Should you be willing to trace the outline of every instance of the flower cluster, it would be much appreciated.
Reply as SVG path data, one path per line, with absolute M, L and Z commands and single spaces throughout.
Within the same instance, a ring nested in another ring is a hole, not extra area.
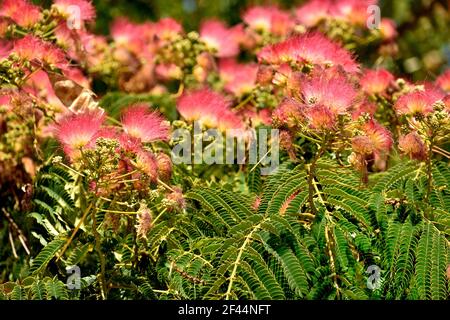
M 0 167 L 19 167 L 32 173 L 36 159 L 30 146 L 50 137 L 56 137 L 70 162 L 70 168 L 88 179 L 89 190 L 97 196 L 107 198 L 114 193 L 125 202 L 131 198 L 142 200 L 137 227 L 142 239 L 155 221 L 147 204 L 162 195 L 167 210 L 184 207 L 181 189 L 171 186 L 173 167 L 162 142 L 170 140 L 171 124 L 145 103 L 127 104 L 117 120 L 107 116 L 109 104 L 98 104 L 105 91 L 99 91 L 99 100 L 91 90 L 92 83 L 104 85 L 107 91 L 122 91 L 145 100 L 149 97 L 169 102 L 160 109 L 173 121 L 173 126 L 200 123 L 203 129 L 215 128 L 224 133 L 232 129 L 244 135 L 262 126 L 270 126 L 280 130 L 280 144 L 292 160 L 315 163 L 316 158 L 328 152 L 341 162 L 361 172 L 363 181 L 367 182 L 368 172 L 388 169 L 393 148 L 408 158 L 429 162 L 434 153 L 448 158 L 449 152 L 441 148 L 448 141 L 450 104 L 450 72 L 446 71 L 433 82 L 417 84 L 395 76 L 388 64 L 379 59 L 375 67 L 362 67 L 358 60 L 359 49 L 376 48 L 385 55 L 395 53 L 397 32 L 394 21 L 384 18 L 376 28 L 370 27 L 370 7 L 377 4 L 377 0 L 310 0 L 289 11 L 273 5 L 251 6 L 242 12 L 242 23 L 231 26 L 216 18 L 202 21 L 198 31 L 185 31 L 181 23 L 171 18 L 136 23 L 125 17 L 116 17 L 110 27 L 110 36 L 97 35 L 90 30 L 97 14 L 90 0 L 57 0 L 46 10 L 26 0 L 4 0 L 0 5 L 0 82 L 0 129 L 2 133 Z M 8 115 L 21 107 L 21 117 Z M 17 132 L 30 139 L 15 139 Z

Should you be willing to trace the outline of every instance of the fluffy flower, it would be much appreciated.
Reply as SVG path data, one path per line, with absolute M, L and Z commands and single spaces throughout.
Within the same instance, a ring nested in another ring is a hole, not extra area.
M 186 208 L 186 202 L 183 196 L 182 189 L 178 187 L 173 187 L 173 192 L 169 193 L 166 197 L 168 208 L 170 211 L 177 210 L 182 210 Z
M 450 94 L 448 95 L 447 96 L 443 98 L 443 102 L 445 106 L 445 110 L 449 113 L 450 113 Z
M 142 26 L 131 22 L 127 18 L 121 17 L 115 19 L 111 27 L 111 35 L 117 47 L 124 47 L 136 54 L 142 53 L 145 49 L 145 43 L 142 30 Z
M 334 114 L 343 114 L 350 109 L 356 97 L 356 92 L 352 85 L 347 82 L 346 79 L 340 76 L 329 77 L 323 76 L 316 76 L 311 79 L 303 83 L 302 90 L 303 98 L 305 104 L 310 105 L 320 104 L 328 107 Z
M 334 2 L 330 10 L 330 13 L 334 18 L 348 21 L 351 23 L 359 25 L 365 25 L 367 20 L 369 16 L 368 7 L 377 3 L 377 0 L 340 0 Z
M 38 22 L 42 17 L 42 15 L 39 7 L 32 4 L 26 0 L 3 0 L 3 1 L 0 7 L 0 15 L 10 17 L 14 22 L 23 27 L 28 28 L 32 26 Z
M 400 97 L 397 101 L 395 105 L 395 110 L 400 114 L 412 115 L 421 114 L 425 115 L 433 111 L 433 104 L 439 100 L 443 98 L 443 94 L 435 90 L 429 89 L 424 91 L 417 91 L 410 92 Z
M 390 84 L 394 81 L 394 77 L 391 73 L 384 69 L 379 69 L 377 70 L 367 70 L 364 74 L 360 81 L 362 89 L 367 93 L 371 95 L 376 94 L 380 94 L 386 91 Z
M 220 130 L 235 129 L 239 129 L 243 128 L 243 124 L 241 120 L 229 107 L 229 103 L 224 96 L 209 89 L 206 88 L 185 93 L 179 99 L 177 105 L 177 110 L 186 121 L 201 121 L 204 126 L 215 128 L 219 128 Z
M 137 138 L 132 137 L 125 133 L 121 133 L 117 138 L 121 148 L 126 152 L 137 153 L 142 150 L 142 142 Z
M 370 155 L 375 151 L 373 143 L 371 139 L 367 136 L 357 136 L 352 139 L 352 147 L 353 151 L 359 154 L 364 155 Z
M 37 60 L 43 63 L 51 66 L 55 66 L 61 69 L 65 69 L 68 67 L 68 63 L 65 57 L 65 53 L 60 49 L 56 47 L 50 43 L 37 38 L 31 35 L 28 35 L 18 40 L 14 43 L 14 47 L 13 51 L 22 59 L 31 61 L 33 60 Z
M 274 111 L 272 115 L 272 121 L 275 126 L 279 127 L 286 126 L 289 128 L 295 128 L 298 124 L 298 123 L 304 119 L 303 110 L 303 105 L 291 98 L 285 98 L 280 104 Z
M 336 123 L 336 114 L 331 111 L 330 109 L 325 106 L 321 105 L 315 105 L 308 108 L 305 112 L 308 119 L 310 127 L 315 130 L 320 131 L 334 130 Z
M 416 132 L 411 132 L 410 134 L 404 135 L 399 138 L 399 149 L 405 154 L 410 157 L 410 159 L 422 160 L 426 160 L 426 148 L 425 144 L 420 137 Z
M 265 63 L 278 65 L 291 62 L 304 64 L 305 63 L 327 67 L 334 66 L 341 66 L 346 72 L 355 73 L 359 70 L 358 64 L 354 60 L 351 54 L 336 43 L 331 41 L 321 34 L 317 33 L 310 33 L 292 37 L 282 42 L 264 47 L 258 54 L 258 60 Z
M 11 42 L 3 40 L 0 40 L 0 61 L 3 59 L 8 57 L 11 52 L 13 48 L 13 46 Z
M 258 68 L 257 64 L 242 64 L 237 62 L 233 59 L 222 59 L 219 63 L 219 73 L 221 78 L 225 84 L 225 90 L 239 97 L 246 93 L 251 92 L 255 85 Z
M 370 138 L 371 141 L 376 152 L 380 154 L 387 154 L 391 148 L 393 143 L 391 132 L 373 119 L 371 119 L 366 123 L 362 126 L 362 130 L 366 136 Z
M 329 11 L 331 7 L 331 1 L 327 0 L 313 0 L 307 2 L 300 7 L 296 11 L 296 16 L 298 21 L 303 25 L 307 27 L 312 27 L 317 25 L 321 21 L 328 17 L 329 17 Z
M 236 56 L 239 52 L 239 45 L 238 40 L 235 35 L 232 29 L 227 28 L 223 22 L 213 19 L 215 20 L 207 20 L 202 23 L 200 29 L 200 37 L 208 46 L 216 51 L 215 55 L 220 58 L 231 57 Z
M 104 116 L 99 114 L 98 112 L 85 112 L 87 113 L 73 114 L 65 117 L 58 122 L 55 128 L 56 136 L 58 140 L 62 145 L 65 153 L 72 159 L 76 158 L 79 154 L 79 149 L 88 146 L 99 130 L 104 120 Z
M 274 6 L 255 6 L 248 9 L 244 14 L 242 18 L 245 23 L 252 29 L 258 31 L 270 32 L 274 34 L 280 36 L 285 35 L 294 27 L 294 22 L 289 13 L 285 12 Z
M 449 69 L 446 71 L 436 79 L 436 84 L 443 90 L 450 93 L 450 69 Z
M 151 211 L 150 210 L 145 204 L 141 204 L 138 213 L 137 225 L 135 226 L 138 237 L 140 237 L 144 239 L 147 239 L 147 234 L 153 226 L 152 219 Z
M 175 20 L 171 18 L 163 18 L 158 21 L 154 26 L 155 35 L 160 39 L 165 41 L 169 41 L 173 39 L 178 35 L 182 34 L 183 32 L 183 28 L 180 23 L 179 23 Z
M 78 18 L 83 21 L 92 21 L 95 19 L 96 15 L 95 9 L 91 1 L 87 0 L 55 0 L 53 6 L 62 14 L 67 18 L 74 14 L 74 8 L 78 8 L 80 15 Z
M 151 152 L 143 150 L 142 150 L 137 153 L 136 158 L 136 164 L 137 168 L 143 172 L 149 177 L 152 182 L 156 181 L 158 177 L 158 167 L 156 158 Z
M 396 24 L 394 20 L 386 18 L 381 19 L 381 20 L 379 28 L 382 36 L 383 40 L 387 41 L 391 41 L 395 39 L 396 38 L 398 34 L 396 28 Z
M 117 129 L 113 127 L 102 127 L 96 132 L 87 146 L 87 148 L 95 148 L 96 146 L 97 139 L 102 138 L 106 139 L 117 140 L 119 135 Z
M 58 107 L 64 110 L 65 108 L 60 99 L 57 97 L 49 78 L 46 72 L 40 70 L 31 74 L 27 80 L 26 85 L 23 89 L 27 92 L 31 93 L 35 96 L 41 99 L 55 107 Z
M 200 120 L 206 125 L 214 127 L 217 125 L 217 116 L 225 110 L 229 108 L 229 104 L 223 96 L 215 92 L 208 89 L 202 89 L 190 92 L 189 92 L 182 95 L 179 99 L 177 105 L 177 110 L 186 121 L 195 121 Z
M 158 174 L 161 180 L 165 181 L 169 181 L 171 177 L 172 173 L 172 162 L 170 157 L 164 153 L 158 153 L 156 157 L 157 167 Z
M 150 112 L 148 106 L 145 104 L 137 104 L 129 107 L 124 113 L 121 120 L 122 126 L 125 132 L 130 136 L 139 139 L 144 143 L 159 140 L 167 140 L 169 133 L 169 126 L 165 123 L 163 118 L 156 112 Z

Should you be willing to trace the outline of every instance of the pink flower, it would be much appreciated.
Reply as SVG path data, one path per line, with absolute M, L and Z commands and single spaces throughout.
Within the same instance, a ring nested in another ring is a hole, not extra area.
M 273 124 L 277 127 L 281 127 L 286 126 L 289 128 L 295 128 L 304 118 L 303 112 L 304 106 L 298 102 L 294 99 L 290 98 L 285 98 L 276 109 L 272 112 L 272 120 Z
M 330 109 L 325 106 L 321 105 L 315 105 L 306 109 L 305 110 L 305 116 L 308 118 L 310 127 L 315 130 L 319 131 L 323 131 L 334 130 L 336 125 L 336 114 L 331 111 Z
M 136 162 L 137 168 L 147 175 L 153 183 L 157 180 L 158 176 L 158 170 L 157 161 L 155 157 L 151 152 L 143 150 L 142 150 L 137 153 L 136 160 Z
M 214 127 L 217 125 L 217 116 L 225 110 L 229 108 L 229 102 L 220 94 L 209 89 L 206 88 L 185 93 L 179 99 L 177 105 L 177 110 L 186 121 L 195 121 L 200 120 L 205 124 Z
M 372 141 L 368 136 L 360 135 L 362 136 L 357 136 L 352 139 L 352 147 L 353 151 L 361 155 L 371 155 L 374 151 L 374 146 Z
M 28 35 L 23 38 L 18 40 L 14 43 L 14 48 L 13 50 L 21 59 L 31 61 L 36 60 L 47 65 L 53 66 L 57 67 L 61 69 L 65 69 L 68 67 L 68 63 L 66 59 L 65 54 L 62 50 L 56 47 L 51 43 L 42 40 L 31 35 Z
M 6 36 L 7 31 L 8 33 L 8 28 L 10 23 L 9 19 L 5 16 L 0 16 L 0 38 L 5 38 Z
M 115 19 L 111 27 L 111 35 L 117 47 L 124 47 L 136 54 L 142 54 L 146 50 L 145 45 L 145 39 L 143 36 L 143 26 L 130 22 L 126 17 L 120 17 Z
M 362 89 L 367 93 L 371 95 L 380 94 L 386 91 L 390 84 L 394 81 L 394 77 L 391 73 L 384 69 L 380 69 L 376 70 L 366 70 L 366 71 L 360 81 Z
M 155 35 L 160 39 L 164 41 L 170 41 L 174 39 L 177 35 L 179 35 L 183 33 L 183 28 L 180 23 L 179 23 L 175 20 L 171 18 L 164 18 L 155 23 L 154 29 L 155 31 Z
M 381 125 L 377 122 L 372 119 L 366 123 L 362 126 L 362 130 L 366 136 L 368 136 L 372 142 L 374 148 L 377 154 L 384 154 L 388 153 L 392 146 L 393 142 L 392 136 L 390 131 Z
M 169 205 L 168 209 L 171 211 L 178 209 L 178 210 L 182 210 L 186 208 L 186 202 L 183 196 L 182 189 L 178 187 L 173 187 L 173 192 L 169 193 L 166 198 L 168 201 Z
M 78 18 L 83 21 L 92 21 L 95 19 L 96 15 L 95 9 L 91 1 L 87 0 L 55 0 L 53 6 L 62 14 L 67 18 L 71 16 L 75 11 L 75 7 L 79 12 L 80 14 Z
M 27 92 L 31 93 L 35 96 L 52 105 L 52 106 L 56 106 L 62 109 L 65 109 L 64 105 L 56 95 L 47 73 L 41 70 L 40 70 L 31 74 L 28 79 L 26 85 L 23 89 Z
M 353 86 L 347 82 L 345 78 L 341 76 L 329 76 L 323 75 L 321 76 L 315 76 L 311 79 L 305 81 L 302 85 L 301 90 L 305 104 L 310 105 L 323 105 L 336 115 L 346 113 L 352 106 L 355 100 L 357 93 Z
M 436 84 L 443 90 L 447 92 L 450 92 L 450 69 L 448 69 L 436 79 Z
M 16 23 L 24 28 L 28 28 L 32 26 L 38 22 L 42 17 L 41 11 L 39 7 L 32 4 L 26 0 L 3 0 L 0 9 L 0 15 L 4 16 L 9 17 Z
M 433 104 L 439 100 L 443 98 L 443 94 L 435 90 L 429 89 L 430 90 L 421 91 L 415 90 L 417 91 L 410 92 L 400 97 L 397 101 L 394 107 L 396 111 L 400 114 L 412 115 L 421 114 L 425 115 L 433 111 Z
M 383 40 L 387 41 L 391 41 L 395 39 L 396 38 L 398 34 L 396 28 L 396 24 L 394 20 L 386 18 L 382 18 L 384 19 L 381 19 L 380 26 L 379 26 Z
M 164 153 L 160 152 L 161 153 L 158 153 L 156 157 L 157 167 L 158 174 L 161 180 L 166 181 L 166 182 L 170 180 L 172 173 L 172 162 L 170 157 Z
M 239 97 L 247 93 L 251 92 L 255 85 L 258 68 L 257 64 L 242 64 L 237 62 L 233 59 L 222 59 L 219 63 L 219 73 L 221 78 L 225 84 L 225 90 Z
M 359 102 L 352 112 L 352 118 L 353 120 L 357 120 L 361 115 L 366 114 L 373 116 L 377 110 L 377 105 L 373 103 L 366 100 L 364 100 Z
M 406 155 L 410 157 L 410 159 L 421 160 L 421 161 L 425 160 L 427 156 L 425 143 L 424 143 L 419 135 L 415 132 L 411 132 L 410 134 L 404 135 L 399 138 L 399 149 Z
M 144 143 L 151 142 L 158 140 L 167 140 L 169 133 L 169 126 L 165 123 L 163 118 L 155 111 L 150 113 L 148 106 L 145 104 L 138 104 L 128 107 L 124 113 L 121 120 L 122 126 L 125 132 L 130 136 L 139 139 Z
M 450 112 L 450 94 L 448 95 L 447 96 L 443 98 L 443 101 L 445 105 L 445 109 L 449 114 Z
M 289 13 L 285 12 L 281 10 L 275 6 L 255 6 L 248 9 L 244 14 L 242 18 L 245 23 L 252 29 L 256 31 L 270 32 L 276 35 L 280 36 L 285 35 L 291 31 L 294 25 L 294 22 Z
M 293 62 L 303 64 L 307 63 L 320 65 L 325 67 L 340 66 L 347 72 L 351 73 L 355 73 L 359 71 L 359 67 L 349 52 L 319 33 L 310 33 L 292 37 L 282 42 L 264 47 L 258 54 L 258 60 L 265 63 L 279 65 L 288 62 Z
M 227 28 L 224 23 L 218 20 L 206 20 L 201 24 L 200 31 L 200 37 L 208 46 L 216 51 L 215 55 L 220 58 L 231 57 L 236 56 L 239 52 L 239 45 L 238 40 L 235 34 L 232 29 Z
M 307 27 L 312 27 L 317 25 L 321 21 L 329 17 L 329 11 L 331 7 L 331 0 L 313 0 L 307 2 L 300 7 L 296 11 L 296 16 L 298 21 L 303 25 Z
M 335 1 L 331 8 L 330 12 L 333 17 L 338 19 L 342 19 L 350 22 L 357 25 L 365 25 L 367 20 L 369 16 L 368 7 L 377 3 L 377 0 L 338 0 L 340 1 Z
M 222 130 L 233 129 L 240 129 L 244 127 L 242 121 L 229 107 L 229 103 L 223 95 L 206 88 L 185 93 L 179 99 L 177 105 L 177 110 L 186 121 L 201 121 L 205 126 Z
M 151 229 L 153 227 L 152 216 L 150 209 L 148 209 L 146 205 L 142 204 L 138 212 L 138 214 L 137 225 L 135 226 L 136 230 L 137 236 L 146 240 L 147 240 L 147 234 Z
M 120 146 L 125 152 L 138 153 L 141 149 L 142 151 L 142 143 L 139 138 L 132 137 L 125 133 L 121 133 L 120 135 L 119 133 L 118 139 Z
M 13 44 L 11 42 L 4 40 L 0 40 L 0 61 L 5 58 L 7 58 L 10 54 L 13 48 Z
M 65 153 L 73 160 L 80 155 L 79 151 L 80 149 L 89 145 L 91 141 L 97 134 L 104 120 L 104 116 L 99 114 L 98 112 L 85 112 L 87 113 L 72 114 L 63 118 L 56 124 L 55 129 L 56 137 L 63 147 Z
M 92 138 L 88 145 L 86 146 L 89 148 L 94 148 L 96 147 L 97 139 L 101 138 L 114 140 L 118 140 L 119 135 L 117 129 L 114 127 L 109 126 L 107 127 L 103 127 L 98 130 Z

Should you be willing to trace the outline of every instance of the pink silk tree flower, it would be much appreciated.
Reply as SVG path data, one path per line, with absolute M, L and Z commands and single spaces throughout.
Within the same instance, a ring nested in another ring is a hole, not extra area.
M 335 114 L 345 114 L 352 106 L 355 100 L 357 93 L 353 86 L 347 82 L 345 78 L 340 76 L 327 77 L 323 76 L 314 76 L 314 77 L 303 82 L 301 90 L 305 105 L 315 105 L 317 104 L 326 106 Z
M 448 69 L 441 75 L 436 79 L 436 84 L 443 90 L 450 93 L 450 69 Z
M 407 134 L 400 137 L 399 140 L 399 149 L 406 155 L 411 159 L 419 160 L 422 161 L 426 159 L 427 155 L 426 146 L 420 136 L 416 132 L 412 132 Z
M 380 94 L 384 93 L 390 85 L 395 79 L 393 75 L 388 71 L 384 69 L 380 69 L 376 70 L 366 70 L 360 82 L 362 88 L 368 95 Z
M 75 13 L 75 9 L 79 10 L 79 17 L 74 17 L 84 21 L 89 22 L 94 20 L 96 18 L 96 14 L 95 9 L 91 1 L 87 0 L 55 0 L 53 6 L 62 14 L 67 18 L 71 17 L 71 15 Z
M 225 84 L 225 90 L 233 94 L 238 97 L 251 92 L 255 86 L 258 69 L 258 65 L 254 64 L 247 64 L 239 63 L 233 59 L 222 59 L 219 63 L 219 74 L 221 78 Z
M 0 6 L 0 16 L 4 16 L 9 17 L 16 23 L 21 27 L 28 28 L 32 26 L 38 22 L 42 18 L 42 14 L 40 8 L 26 0 L 3 0 Z
M 145 143 L 161 140 L 168 140 L 169 134 L 169 125 L 165 122 L 163 117 L 157 111 L 150 111 L 148 106 L 145 104 L 136 104 L 128 107 L 125 111 L 122 117 L 121 122 L 125 133 L 131 137 L 136 138 Z
M 215 56 L 222 58 L 233 57 L 239 55 L 239 43 L 237 38 L 233 30 L 229 28 L 221 21 L 213 19 L 214 20 L 207 20 L 202 23 L 200 27 L 200 38 L 205 42 L 207 46 L 215 50 Z
M 320 21 L 324 20 L 330 16 L 329 11 L 331 7 L 332 1 L 328 0 L 314 0 L 304 3 L 303 5 L 296 9 L 296 17 L 298 21 L 303 25 L 307 27 L 313 27 L 317 25 Z
M 281 10 L 275 6 L 255 6 L 249 8 L 244 14 L 242 18 L 245 23 L 252 29 L 256 31 L 269 32 L 273 33 L 274 35 L 281 36 L 288 34 L 291 31 L 295 24 L 294 20 L 289 13 Z
M 352 55 L 338 44 L 330 40 L 320 33 L 310 33 L 306 34 L 294 36 L 282 42 L 264 47 L 258 54 L 258 62 L 279 65 L 283 63 L 290 62 L 317 65 L 325 67 L 340 66 L 348 73 L 358 73 L 359 67 Z
M 381 154 L 387 154 L 392 147 L 393 143 L 392 135 L 390 131 L 386 128 L 374 120 L 372 119 L 366 123 L 362 126 L 362 130 L 366 136 L 370 138 L 374 147 L 376 153 Z
M 433 104 L 443 98 L 444 95 L 436 90 L 428 89 L 430 90 L 421 91 L 417 90 L 412 92 L 407 93 L 399 98 L 395 104 L 394 107 L 398 114 L 413 115 L 420 114 L 425 115 L 433 111 Z
M 91 142 L 100 129 L 104 121 L 104 116 L 97 112 L 87 112 L 85 113 L 73 114 L 63 117 L 55 126 L 55 132 L 57 140 L 62 144 L 64 151 L 69 158 L 73 160 L 79 156 L 81 148 L 92 146 Z
M 32 35 L 28 35 L 20 39 L 15 42 L 13 50 L 21 59 L 29 61 L 38 61 L 43 64 L 56 67 L 64 70 L 64 69 L 68 68 L 68 63 L 64 51 L 50 43 L 42 40 Z

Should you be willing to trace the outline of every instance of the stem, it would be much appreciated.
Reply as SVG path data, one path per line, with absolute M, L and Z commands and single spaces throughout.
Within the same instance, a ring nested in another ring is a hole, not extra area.
M 75 228 L 70 237 L 64 246 L 56 261 L 58 261 L 63 255 L 72 241 L 73 241 L 73 239 L 76 234 L 87 216 L 90 211 L 92 207 L 92 202 L 85 211 L 85 212 Z
M 243 100 L 236 106 L 232 109 L 237 110 L 238 110 L 242 107 L 244 106 L 249 102 L 250 102 L 253 97 L 251 93 L 250 95 Z
M 100 286 L 102 298 L 104 300 L 106 300 L 106 289 L 107 291 L 106 285 L 106 281 L 105 274 L 106 264 L 104 256 L 101 250 L 101 241 L 100 236 L 97 230 L 96 211 L 95 209 L 92 213 L 93 227 L 93 233 L 95 240 L 95 246 L 100 262 Z
M 427 185 L 426 202 L 429 203 L 430 196 L 431 196 L 433 180 L 432 177 L 432 157 L 434 145 L 434 134 L 433 134 L 430 139 L 430 143 L 427 158 Z
M 308 198 L 310 205 L 311 210 L 313 215 L 317 215 L 317 210 L 314 204 L 314 200 L 315 188 L 313 181 L 315 176 L 316 165 L 318 160 L 323 154 L 325 150 L 325 144 L 321 144 L 321 145 L 317 154 L 316 154 L 309 167 L 308 174 L 308 178 L 309 194 Z
M 157 217 L 153 220 L 153 224 L 155 224 L 158 219 L 167 211 L 167 208 L 164 208 Z

